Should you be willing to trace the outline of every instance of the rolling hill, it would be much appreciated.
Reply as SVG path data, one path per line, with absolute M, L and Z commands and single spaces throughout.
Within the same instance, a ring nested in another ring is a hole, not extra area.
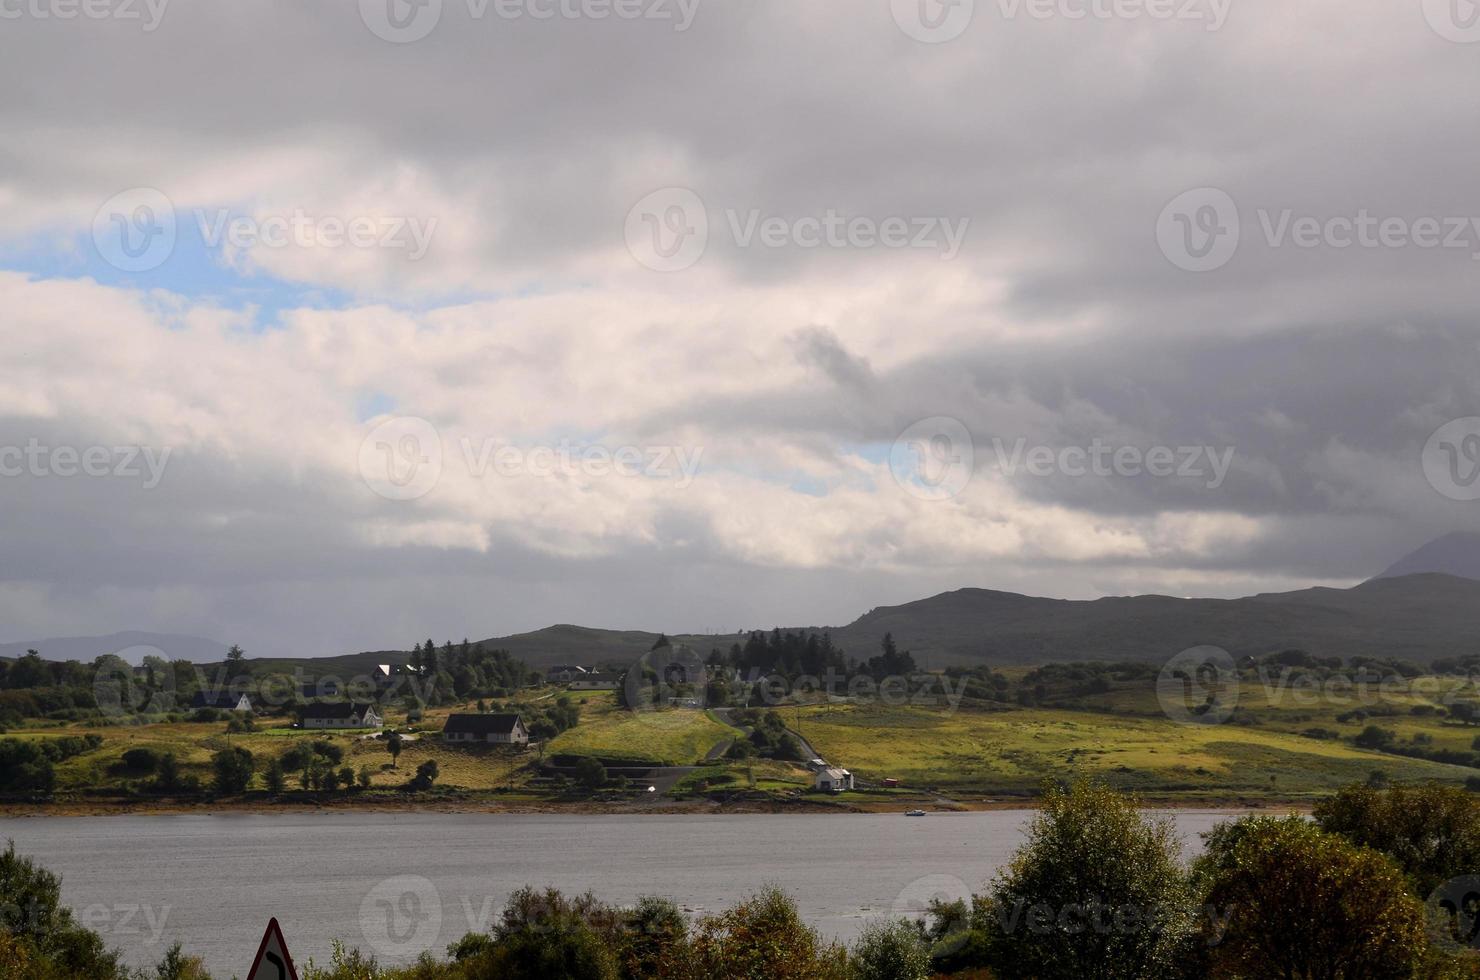
M 1231 599 L 1204 599 L 1149 595 L 1079 600 L 1052 599 L 970 587 L 899 605 L 876 608 L 847 625 L 828 628 L 836 643 L 852 656 L 863 660 L 876 653 L 886 632 L 927 668 L 976 663 L 1007 665 L 1090 659 L 1159 662 L 1192 645 L 1216 645 L 1238 655 L 1257 655 L 1296 647 L 1320 656 L 1392 656 L 1426 664 L 1441 657 L 1480 652 L 1480 535 L 1459 533 L 1437 539 L 1396 562 L 1377 577 L 1349 589 L 1316 588 Z M 658 634 L 644 631 L 620 631 L 564 624 L 519 634 L 484 638 L 484 645 L 505 649 L 539 669 L 559 663 L 629 662 L 651 648 Z M 207 664 L 220 661 L 225 646 L 210 640 L 165 634 L 121 633 L 103 637 L 34 641 L 0 646 L 0 655 L 15 656 L 34 645 L 48 658 L 89 660 L 100 653 L 138 645 L 157 646 L 169 655 Z M 321 658 L 254 660 L 254 665 L 302 669 L 308 676 L 368 674 L 375 664 L 406 659 L 406 652 L 381 650 Z M 703 653 L 744 640 L 740 635 L 673 635 Z M 792 631 L 820 631 L 824 627 L 792 627 Z
M 854 656 L 873 651 L 884 633 L 892 633 L 898 645 L 930 660 L 930 666 L 979 662 L 1014 664 L 1085 659 L 1161 661 L 1188 647 L 1210 644 L 1242 656 L 1298 647 L 1320 656 L 1393 656 L 1422 663 L 1475 650 L 1480 631 L 1480 581 L 1435 573 L 1371 581 L 1346 590 L 1322 588 L 1228 600 L 1141 596 L 1079 601 L 1045 599 L 977 589 L 960 590 L 902 605 L 877 609 L 833 633 L 834 639 Z

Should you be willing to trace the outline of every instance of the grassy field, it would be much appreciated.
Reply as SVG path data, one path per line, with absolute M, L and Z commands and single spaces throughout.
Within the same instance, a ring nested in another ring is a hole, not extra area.
M 1432 696 L 1407 693 L 1367 702 L 1371 718 L 1336 720 L 1355 704 L 1330 697 L 1297 697 L 1290 691 L 1245 684 L 1239 689 L 1240 723 L 1184 725 L 1166 719 L 1152 691 L 1142 684 L 1081 700 L 1083 710 L 1027 708 L 984 710 L 837 704 L 786 711 L 786 718 L 831 762 L 848 767 L 865 779 L 897 778 L 908 787 L 1004 794 L 1031 793 L 1043 779 L 1089 775 L 1121 787 L 1158 795 L 1195 798 L 1313 797 L 1379 772 L 1396 781 L 1438 780 L 1461 783 L 1479 770 L 1357 748 L 1349 740 L 1370 723 L 1395 732 L 1402 743 L 1425 737 L 1430 747 L 1468 750 L 1479 731 L 1434 713 L 1412 714 L 1414 707 L 1435 708 L 1443 695 L 1442 685 Z M 1317 727 L 1340 737 L 1319 740 L 1300 734 Z
M 1465 725 L 1446 710 L 1458 681 L 1424 678 L 1400 691 L 1347 696 L 1246 676 L 1237 688 L 1237 714 L 1220 725 L 1183 725 L 1167 719 L 1147 678 L 1119 681 L 1093 694 L 1051 693 L 1036 706 L 967 701 L 958 709 L 849 702 L 784 707 L 782 718 L 833 764 L 845 766 L 870 783 L 897 778 L 904 796 L 928 799 L 930 793 L 967 800 L 1032 796 L 1044 778 L 1095 777 L 1154 798 L 1188 802 L 1310 800 L 1378 773 L 1397 783 L 1434 779 L 1457 784 L 1480 776 L 1480 769 L 1359 748 L 1353 738 L 1370 724 L 1390 731 L 1398 747 L 1473 753 L 1480 726 Z M 612 692 L 570 693 L 545 688 L 487 707 L 528 715 L 564 695 L 580 708 L 580 722 L 539 749 L 449 747 L 438 737 L 449 713 L 476 710 L 475 703 L 428 709 L 394 767 L 383 740 L 365 740 L 361 734 L 294 730 L 287 718 L 259 718 L 254 732 L 227 734 L 225 722 L 95 726 L 40 721 L 7 734 L 33 740 L 96 733 L 103 745 L 57 764 L 58 792 L 129 791 L 144 785 L 145 775 L 124 770 L 120 756 L 131 747 L 176 755 L 183 775 L 211 784 L 210 756 L 229 745 L 248 749 L 261 765 L 304 738 L 326 738 L 344 749 L 346 766 L 370 769 L 374 789 L 401 788 L 424 760 L 437 761 L 440 787 L 527 795 L 532 801 L 551 786 L 536 771 L 539 759 L 560 755 L 690 766 L 739 733 L 706 711 L 677 709 L 635 715 L 620 708 Z M 755 789 L 790 798 L 810 788 L 811 775 L 795 764 L 756 760 L 713 763 L 679 784 L 678 795 Z M 390 722 L 405 731 L 408 718 L 393 708 Z
M 103 746 L 57 764 L 57 791 L 64 793 L 106 790 L 122 791 L 148 782 L 148 776 L 127 771 L 120 760 L 127 749 L 140 748 L 176 755 L 182 777 L 195 777 L 205 786 L 212 782 L 211 755 L 229 745 L 248 749 L 260 765 L 288 750 L 296 739 L 325 739 L 343 748 L 344 762 L 358 773 L 363 766 L 372 772 L 372 789 L 390 789 L 404 785 L 422 762 L 433 758 L 439 766 L 438 785 L 471 790 L 521 790 L 528 787 L 541 754 L 537 748 L 448 746 L 439 734 L 450 713 L 476 710 L 475 703 L 427 709 L 394 765 L 383 740 L 364 739 L 365 732 L 306 731 L 292 728 L 288 718 L 258 718 L 256 731 L 227 734 L 225 721 L 202 723 L 182 722 L 139 725 L 98 725 L 45 723 L 8 732 L 6 737 L 39 739 L 91 734 L 102 736 Z M 544 755 L 563 753 L 609 759 L 643 760 L 655 764 L 691 764 L 701 760 L 712 747 L 738 734 L 706 712 L 680 710 L 634 715 L 618 707 L 612 693 L 588 692 L 568 695 L 581 710 L 580 723 L 546 745 Z M 528 693 L 522 699 L 490 705 L 491 709 L 529 713 L 530 708 L 566 693 L 547 689 Z M 393 710 L 391 721 L 404 730 L 405 714 Z M 288 789 L 297 789 L 297 774 L 289 773 Z
M 582 707 L 581 724 L 563 733 L 547 746 L 547 754 L 582 755 L 605 759 L 635 760 L 668 765 L 691 765 L 700 761 L 717 744 L 738 734 L 736 730 L 714 719 L 708 712 L 679 709 L 634 714 L 618 707 L 613 694 L 590 695 Z

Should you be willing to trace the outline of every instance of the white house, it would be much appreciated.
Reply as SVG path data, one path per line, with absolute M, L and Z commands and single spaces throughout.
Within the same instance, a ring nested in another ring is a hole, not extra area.
M 303 710 L 303 727 L 315 729 L 342 729 L 381 728 L 384 722 L 372 705 L 358 706 L 351 702 L 330 702 L 308 705 Z
M 554 665 L 546 672 L 546 682 L 555 685 L 568 685 L 581 676 L 589 673 L 585 668 L 573 665 Z
M 836 793 L 854 789 L 853 775 L 846 769 L 829 767 L 816 773 L 813 786 L 820 791 Z
M 569 690 L 617 690 L 621 683 L 621 677 L 613 673 L 583 673 L 573 677 L 569 684 Z
M 443 729 L 444 740 L 450 742 L 479 742 L 499 744 L 528 744 L 529 734 L 518 714 L 451 714 Z

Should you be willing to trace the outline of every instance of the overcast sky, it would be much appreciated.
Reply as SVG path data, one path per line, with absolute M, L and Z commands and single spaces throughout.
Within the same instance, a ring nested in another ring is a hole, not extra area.
M 682 632 L 848 622 L 868 609 L 967 585 L 1076 598 L 1148 592 L 1221 596 L 1359 581 L 1435 535 L 1480 528 L 1480 373 L 1475 316 L 1480 290 L 1480 27 L 1447 0 L 1355 4 L 1333 0 L 810 0 L 359 0 L 223 2 L 0 0 L 0 640 L 138 629 L 199 633 L 261 653 L 316 654 L 518 632 L 557 622 Z

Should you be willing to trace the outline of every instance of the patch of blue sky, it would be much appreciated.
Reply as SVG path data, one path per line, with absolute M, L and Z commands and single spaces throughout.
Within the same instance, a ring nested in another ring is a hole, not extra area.
M 175 245 L 157 265 L 144 271 L 126 271 L 103 256 L 89 231 L 69 236 L 37 235 L 21 240 L 0 241 L 0 269 L 24 273 L 40 279 L 90 279 L 109 287 L 142 290 L 162 290 L 193 302 L 251 314 L 252 327 L 262 332 L 279 324 L 284 313 L 299 309 L 340 310 L 370 303 L 413 312 L 446 306 L 498 299 L 497 295 L 460 291 L 389 296 L 375 293 L 372 298 L 336 287 L 287 280 L 256 269 L 243 268 L 227 261 L 219 245 L 212 247 L 191 215 L 177 222 Z

